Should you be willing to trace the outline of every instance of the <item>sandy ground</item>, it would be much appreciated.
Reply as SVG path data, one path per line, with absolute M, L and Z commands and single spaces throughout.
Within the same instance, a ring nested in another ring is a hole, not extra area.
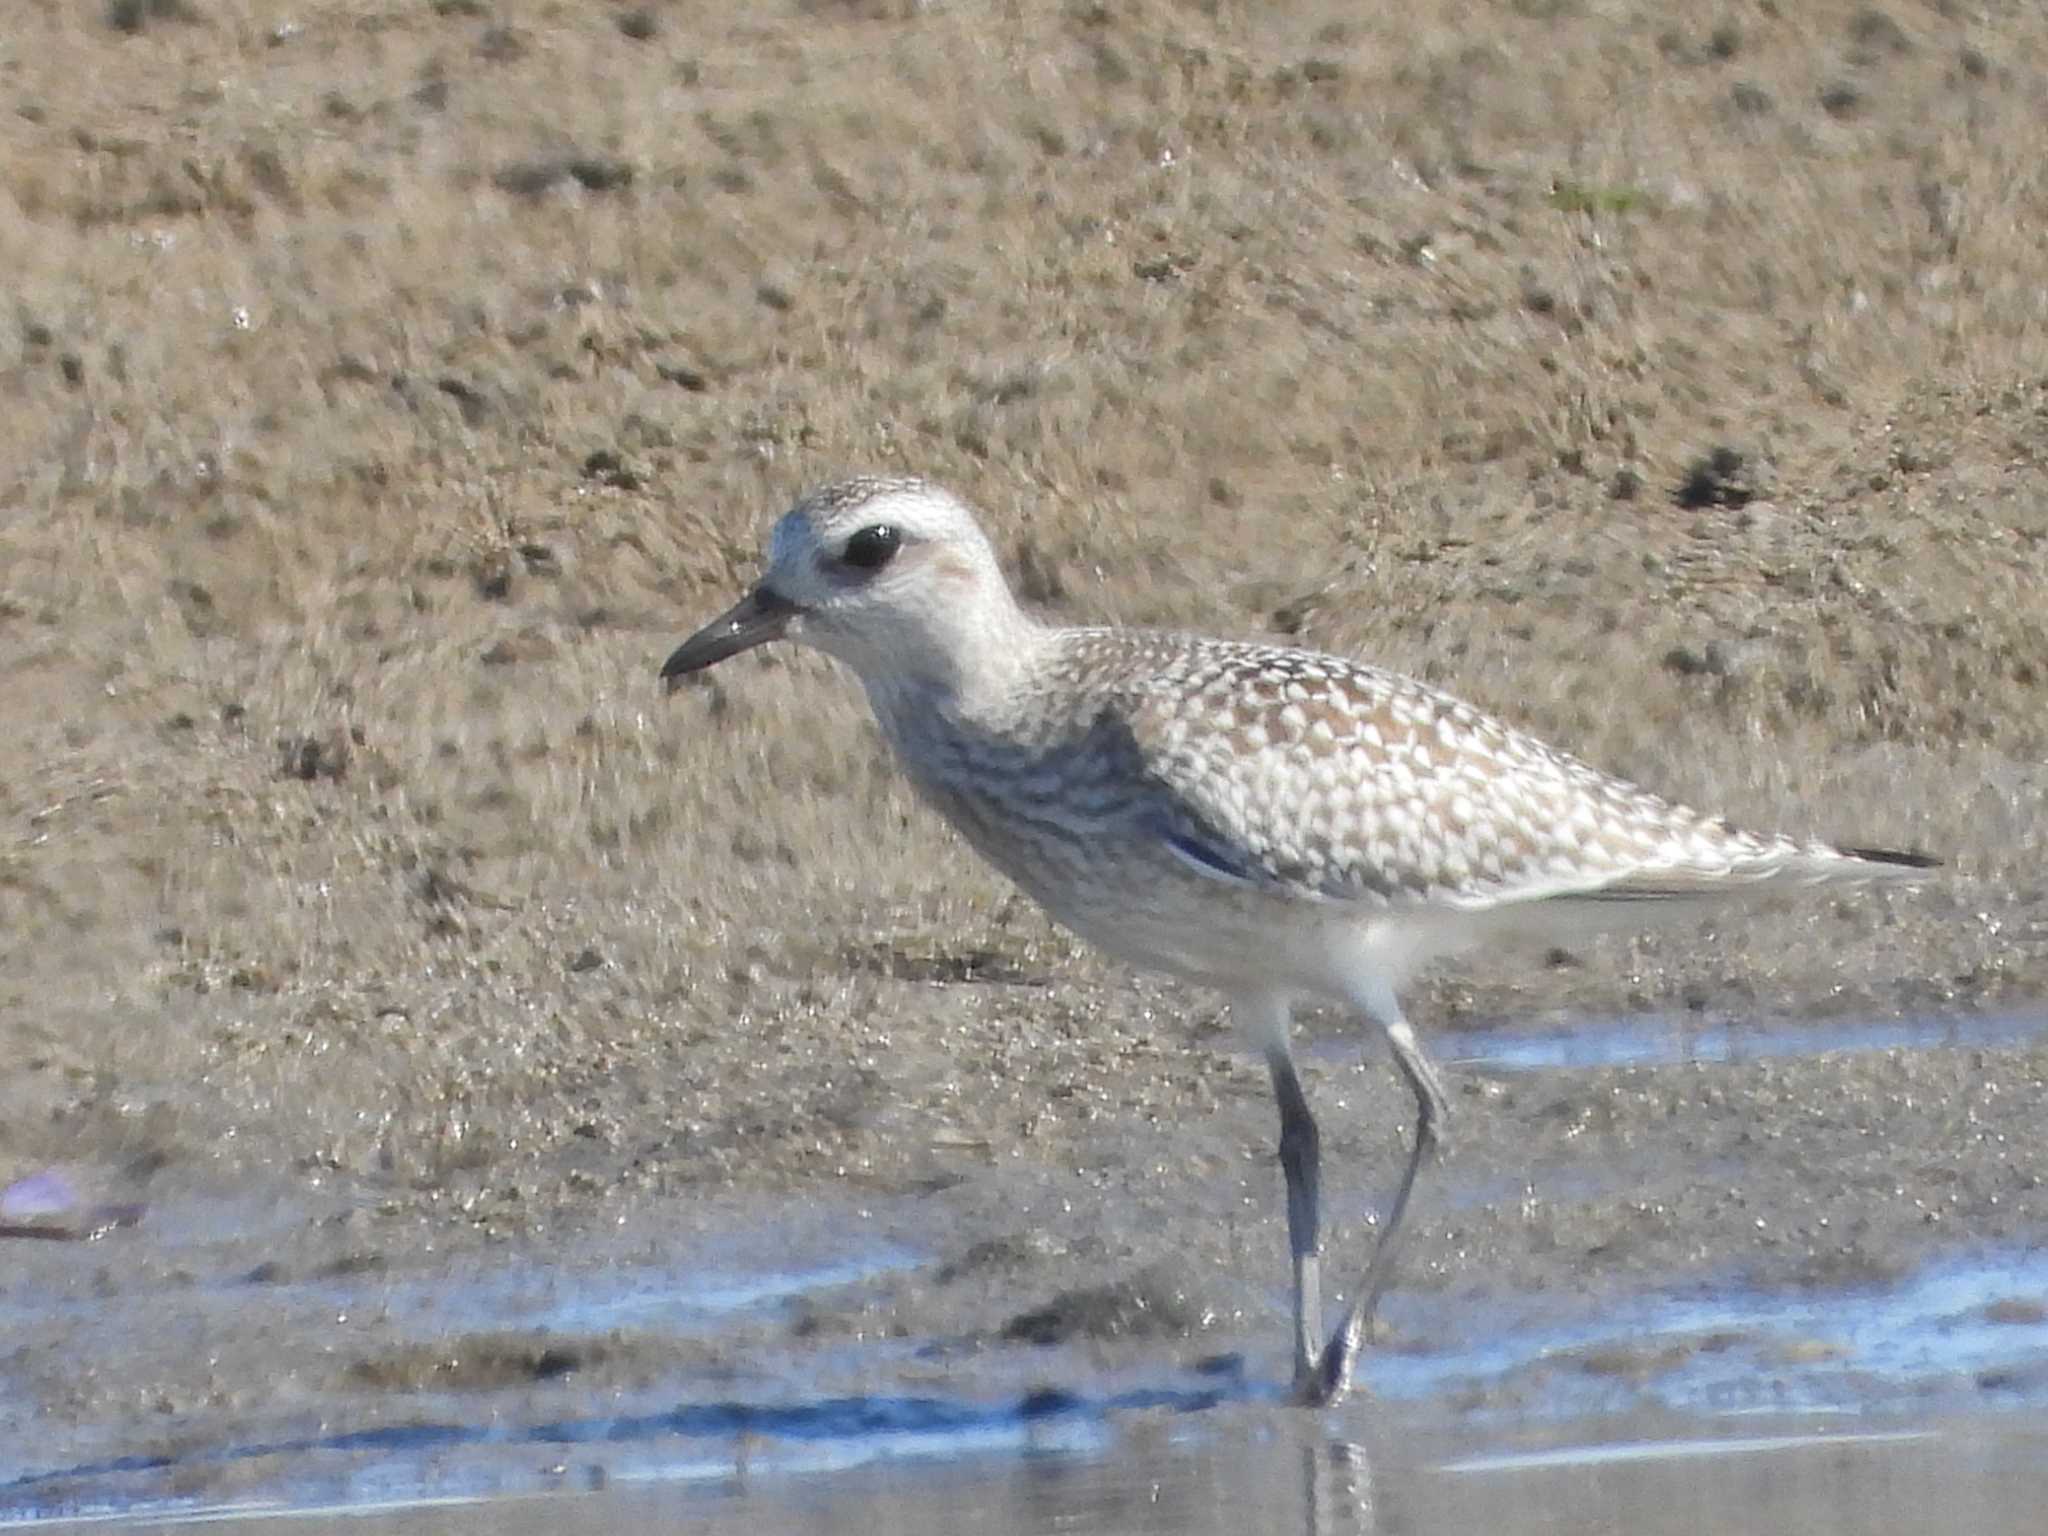
M 1125 975 L 1054 930 L 912 803 L 846 679 L 816 657 L 766 653 L 668 699 L 654 674 L 671 644 L 741 588 L 763 524 L 805 486 L 861 468 L 923 472 L 983 506 L 1024 591 L 1063 615 L 1289 637 L 1419 673 L 1602 764 L 1744 822 L 1942 855 L 1925 889 L 1831 897 L 1552 957 L 1479 957 L 1413 999 L 1422 1026 L 1632 1019 L 1703 1023 L 2040 1016 L 2048 989 L 2048 323 L 2037 232 L 2048 225 L 2048 21 L 2037 6 L 1510 4 L 1431 0 L 1367 19 L 1352 5 L 767 4 L 731 21 L 697 7 L 142 1 L 20 7 L 5 50 L 0 242 L 15 314 L 0 330 L 0 935 L 0 1187 L 50 1168 L 142 1220 L 93 1244 L 5 1240 L 2 1300 L 39 1320 L 0 1366 L 9 1425 L 118 1443 L 201 1406 L 250 1416 L 417 1387 L 400 1335 L 239 1326 L 233 1299 L 127 1349 L 48 1322 L 47 1303 L 134 1304 L 223 1281 L 430 1284 L 482 1252 L 548 1265 L 629 1249 L 691 1267 L 707 1232 L 873 1211 L 918 1262 L 813 1335 L 898 1331 L 1028 1352 L 1031 1315 L 1100 1289 L 1140 1302 L 1075 1326 L 1173 1355 L 1278 1347 L 1285 1320 L 1269 1106 L 1210 997 Z M 1454 1152 L 1417 1211 L 1409 1296 L 1593 1295 L 1730 1278 L 1782 1287 L 1881 1280 L 1942 1251 L 2041 1244 L 2048 1049 L 2024 1033 L 1993 1045 L 1455 1078 Z M 1349 1241 L 1398 1163 L 1407 1112 L 1385 1068 L 1317 1016 L 1303 1021 Z M 606 1357 L 635 1379 L 668 1368 L 660 1342 Z

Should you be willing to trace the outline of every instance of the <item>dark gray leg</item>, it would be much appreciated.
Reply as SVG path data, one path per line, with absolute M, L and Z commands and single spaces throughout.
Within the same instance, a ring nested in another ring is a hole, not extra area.
M 1319 1213 L 1320 1135 L 1291 1056 L 1283 1046 L 1269 1048 L 1268 1064 L 1280 1118 L 1279 1154 L 1286 1181 L 1289 1242 L 1294 1278 L 1295 1372 L 1297 1390 L 1309 1391 L 1317 1378 L 1322 1347 Z
M 1429 1149 L 1439 1148 L 1448 1112 L 1448 1101 L 1435 1067 L 1422 1050 L 1409 1024 L 1398 1018 L 1385 1028 L 1396 1062 L 1413 1091 L 1417 1104 L 1417 1120 L 1410 1154 L 1372 1258 L 1365 1281 L 1321 1356 L 1310 1397 L 1316 1402 L 1331 1403 L 1348 1393 L 1356 1357 L 1369 1331 L 1379 1301 L 1391 1277 L 1401 1224 L 1421 1165 Z

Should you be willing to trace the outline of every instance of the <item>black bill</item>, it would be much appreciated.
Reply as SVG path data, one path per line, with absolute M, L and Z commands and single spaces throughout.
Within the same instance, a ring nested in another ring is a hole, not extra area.
M 672 686 L 680 679 L 734 655 L 781 636 L 798 610 L 797 605 L 763 588 L 757 588 L 729 610 L 681 643 L 661 668 L 662 679 Z

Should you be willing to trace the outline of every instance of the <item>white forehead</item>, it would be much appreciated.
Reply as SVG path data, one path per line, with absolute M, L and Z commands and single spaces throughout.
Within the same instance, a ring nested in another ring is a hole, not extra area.
M 817 548 L 840 541 L 856 529 L 877 522 L 889 522 L 927 538 L 976 539 L 978 534 L 970 514 L 949 494 L 917 478 L 867 478 L 839 482 L 808 493 L 774 525 L 769 548 L 769 563 L 779 565 L 800 561 Z

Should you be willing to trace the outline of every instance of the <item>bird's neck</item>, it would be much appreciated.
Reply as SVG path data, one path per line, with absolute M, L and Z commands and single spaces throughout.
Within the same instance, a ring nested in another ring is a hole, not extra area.
M 997 610 L 982 606 L 970 622 L 951 626 L 911 663 L 863 671 L 863 681 L 883 728 L 892 735 L 949 722 L 966 729 L 999 733 L 1030 689 L 1057 632 L 1013 603 Z

